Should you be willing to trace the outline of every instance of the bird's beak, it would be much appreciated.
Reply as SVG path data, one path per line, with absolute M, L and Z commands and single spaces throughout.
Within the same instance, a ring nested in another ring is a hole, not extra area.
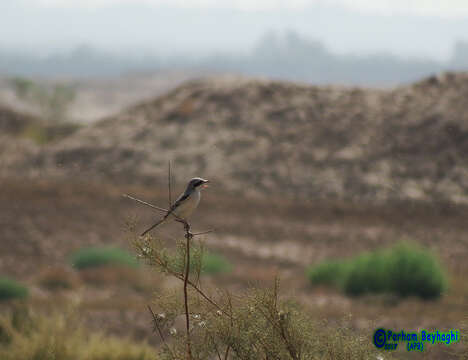
M 203 188 L 207 188 L 210 186 L 208 185 L 209 181 L 207 179 L 204 184 L 202 186 Z

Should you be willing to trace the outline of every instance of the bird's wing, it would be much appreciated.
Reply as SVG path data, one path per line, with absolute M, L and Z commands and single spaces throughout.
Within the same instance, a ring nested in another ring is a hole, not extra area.
M 189 198 L 190 194 L 191 193 L 184 192 L 186 193 L 181 194 L 174 203 L 171 207 L 167 215 L 168 215 L 174 211 L 182 202 Z

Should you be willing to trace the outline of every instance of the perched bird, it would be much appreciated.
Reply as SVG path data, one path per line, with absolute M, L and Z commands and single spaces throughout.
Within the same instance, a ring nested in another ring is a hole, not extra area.
M 201 190 L 207 186 L 206 184 L 210 181 L 197 177 L 190 180 L 186 188 L 185 192 L 181 194 L 167 212 L 162 219 L 143 232 L 140 236 L 143 236 L 160 224 L 167 220 L 170 215 L 173 215 L 177 220 L 177 218 L 185 220 L 189 219 L 193 212 L 197 207 L 199 203 L 201 196 Z

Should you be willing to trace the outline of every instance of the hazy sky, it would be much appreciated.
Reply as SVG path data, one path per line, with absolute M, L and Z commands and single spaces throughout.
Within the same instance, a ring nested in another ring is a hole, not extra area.
M 334 52 L 364 54 L 376 52 L 389 52 L 404 57 L 430 57 L 438 59 L 449 59 L 454 44 L 458 39 L 468 40 L 468 0 L 243 0 L 12 0 L 0 0 L 0 47 L 12 49 L 23 49 L 40 51 L 44 53 L 69 49 L 81 44 L 87 44 L 111 51 L 168 54 L 172 53 L 243 52 L 249 51 L 263 34 L 270 30 L 295 30 L 300 34 L 322 41 Z
M 352 9 L 363 12 L 372 13 L 390 14 L 395 13 L 406 14 L 429 15 L 457 18 L 467 16 L 468 12 L 468 2 L 464 0 L 349 0 L 237 0 L 225 0 L 221 1 L 217 0 L 83 0 L 79 1 L 73 0 L 29 0 L 29 2 L 34 2 L 49 6 L 93 7 L 106 6 L 119 3 L 140 3 L 152 6 L 168 5 L 189 8 L 222 8 L 239 9 L 245 11 L 274 10 L 285 9 L 294 9 L 298 10 L 315 5 L 330 5 L 346 7 Z

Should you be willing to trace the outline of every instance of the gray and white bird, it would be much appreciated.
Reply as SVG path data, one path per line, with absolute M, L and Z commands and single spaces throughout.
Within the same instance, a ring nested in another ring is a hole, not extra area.
M 140 236 L 143 236 L 153 229 L 167 220 L 172 214 L 174 218 L 184 219 L 182 220 L 188 220 L 194 211 L 197 207 L 200 201 L 201 197 L 201 190 L 206 187 L 209 181 L 199 177 L 195 177 L 190 180 L 187 186 L 185 191 L 180 195 L 167 212 L 162 219 L 143 232 Z

